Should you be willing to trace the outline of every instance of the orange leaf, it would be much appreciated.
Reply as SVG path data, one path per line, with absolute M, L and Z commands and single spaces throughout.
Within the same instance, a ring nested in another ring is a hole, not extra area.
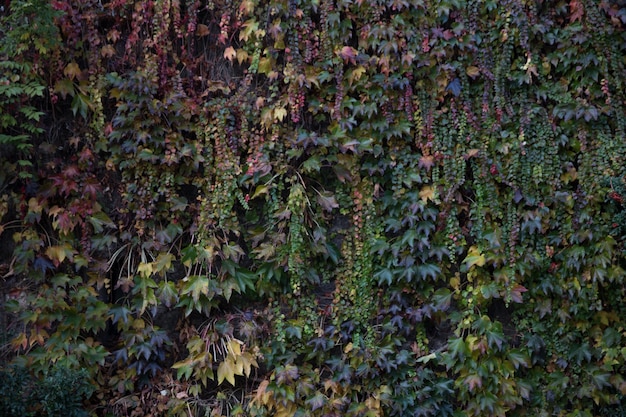
M 433 156 L 422 156 L 419 161 L 417 165 L 421 168 L 425 168 L 428 172 L 431 169 L 434 164 L 434 160 Z
M 196 36 L 202 37 L 207 36 L 211 33 L 210 32 L 208 26 L 203 24 L 198 24 L 196 32 Z
M 111 45 L 109 44 L 102 47 L 100 52 L 102 57 L 111 57 L 115 55 L 116 53 L 115 48 Z
M 434 200 L 435 198 L 435 191 L 433 187 L 431 186 L 424 186 L 420 192 L 419 191 L 419 196 L 423 202 L 427 202 L 429 200 Z
M 231 46 L 227 48 L 226 48 L 223 55 L 225 59 L 226 59 L 231 62 L 232 62 L 235 57 L 236 57 L 236 53 L 235 49 Z

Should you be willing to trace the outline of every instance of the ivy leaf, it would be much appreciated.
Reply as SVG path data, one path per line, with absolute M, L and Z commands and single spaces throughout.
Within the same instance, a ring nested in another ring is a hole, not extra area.
M 355 68 L 349 72 L 347 76 L 349 84 L 349 86 L 353 84 L 355 80 L 359 80 L 366 71 L 366 68 L 361 65 L 360 65 L 356 68 Z
M 186 278 L 187 281 L 184 284 L 181 294 L 186 295 L 190 294 L 194 302 L 194 303 L 198 303 L 201 295 L 207 296 L 209 291 L 209 279 L 207 276 L 193 275 Z
M 60 80 L 56 82 L 54 88 L 53 92 L 60 94 L 63 99 L 66 99 L 68 95 L 74 96 L 75 92 L 74 85 L 70 78 L 66 78 Z
M 345 46 L 342 48 L 337 53 L 337 55 L 343 59 L 345 63 L 357 64 L 356 63 L 356 57 L 358 53 L 358 51 L 354 48 L 349 46 Z
M 180 361 L 173 364 L 172 367 L 173 369 L 177 369 L 177 379 L 180 380 L 187 379 L 187 380 L 191 378 L 194 368 L 193 363 L 191 358 L 188 358 L 184 361 Z
M 425 263 L 417 266 L 417 272 L 422 280 L 425 280 L 430 277 L 432 280 L 436 280 L 438 276 L 441 272 L 441 268 L 437 264 L 429 263 Z
M 452 339 L 448 341 L 448 351 L 450 355 L 454 358 L 458 358 L 458 359 L 462 360 L 466 357 L 469 356 L 470 352 L 468 345 L 462 337 Z
M 217 372 L 218 384 L 219 385 L 225 380 L 229 382 L 233 386 L 235 386 L 235 377 L 236 365 L 231 355 L 228 355 L 223 362 L 219 364 Z
M 282 122 L 287 115 L 287 110 L 283 107 L 278 107 L 280 108 L 275 108 L 273 112 L 274 116 L 274 119 L 279 121 Z
M 469 375 L 463 380 L 464 384 L 468 385 L 470 391 L 474 391 L 477 388 L 481 388 L 482 386 L 482 379 L 480 376 L 476 375 Z
M 570 0 L 569 4 L 570 14 L 570 23 L 572 23 L 578 20 L 582 20 L 582 19 L 584 15 L 584 8 L 581 2 L 577 0 Z
M 104 212 L 100 211 L 94 214 L 88 218 L 90 222 L 94 228 L 94 233 L 102 233 L 105 226 L 112 229 L 116 228 L 115 224 Z
M 321 191 L 323 192 L 318 192 L 317 201 L 323 209 L 329 212 L 336 208 L 339 208 L 339 205 L 336 200 L 334 194 L 329 191 Z
M 173 254 L 169 252 L 165 253 L 159 253 L 154 263 L 153 261 L 154 267 L 154 272 L 163 274 L 170 269 L 175 258 Z
M 150 276 L 154 271 L 153 263 L 151 262 L 143 262 L 141 263 L 140 263 L 137 269 L 137 272 L 142 276 L 146 278 L 150 277 Z
M 381 285 L 386 284 L 390 286 L 392 283 L 393 277 L 393 273 L 390 269 L 386 268 L 384 268 L 374 273 L 374 278 L 376 278 L 379 285 Z
M 323 407 L 328 401 L 328 397 L 325 396 L 325 395 L 318 391 L 312 398 L 307 399 L 305 403 L 309 406 L 311 411 L 314 411 L 318 409 Z
M 491 282 L 490 284 L 486 285 L 482 285 L 480 288 L 481 294 L 485 300 L 488 300 L 492 298 L 499 298 L 500 296 L 497 283 L 495 282 Z
M 65 76 L 72 80 L 76 79 L 80 77 L 82 72 L 80 68 L 76 62 L 71 62 L 65 67 L 64 72 L 63 70 Z
M 129 318 L 132 313 L 128 308 L 122 305 L 118 305 L 111 307 L 110 311 L 111 315 L 111 319 L 114 324 L 118 323 L 121 320 L 124 324 L 128 324 Z
M 244 352 L 236 359 L 241 365 L 243 369 L 243 374 L 247 377 L 249 377 L 251 373 L 252 367 L 258 368 L 258 364 L 255 358 L 252 353 L 248 352 Z
M 473 79 L 479 76 L 480 75 L 480 71 L 478 67 L 474 66 L 468 66 L 466 69 L 466 73 L 469 77 Z
M 55 245 L 57 246 L 51 246 L 47 248 L 45 253 L 48 258 L 52 261 L 55 266 L 59 266 L 65 259 L 69 259 L 71 262 L 73 255 L 73 249 L 67 246 Z
M 460 81 L 458 78 L 454 78 L 446 87 L 446 91 L 450 91 L 456 97 L 460 96 L 461 90 L 461 86 Z
M 178 300 L 178 293 L 175 286 L 174 282 L 170 281 L 164 281 L 160 282 L 159 281 L 158 297 L 161 302 L 168 308 L 172 307 Z
M 321 162 L 319 156 L 315 155 L 313 156 L 312 156 L 302 163 L 302 170 L 304 173 L 308 173 L 319 172 L 321 168 Z
M 501 331 L 501 329 L 489 329 L 486 333 L 488 344 L 491 349 L 497 346 L 497 350 L 500 351 L 502 350 L 505 340 L 504 336 Z
M 447 311 L 451 305 L 452 294 L 449 289 L 445 288 L 440 288 L 442 289 L 437 290 L 433 296 L 433 307 L 438 311 Z
M 418 167 L 426 169 L 427 171 L 431 171 L 430 170 L 434 164 L 434 157 L 430 155 L 428 156 L 427 156 L 423 155 L 425 156 L 421 156 L 418 163 Z
M 509 351 L 508 356 L 509 359 L 515 368 L 516 370 L 521 366 L 526 367 L 530 367 L 530 359 L 528 355 L 518 349 L 513 350 Z
M 427 185 L 422 188 L 419 193 L 419 196 L 423 202 L 431 201 L 435 199 L 435 192 L 433 187 L 429 185 Z
M 479 250 L 476 246 L 472 246 L 469 250 L 467 255 L 463 262 L 465 270 L 469 270 L 474 265 L 481 267 L 485 264 L 485 259 L 484 255 L 480 254 Z
M 235 59 L 237 54 L 235 49 L 231 46 L 230 46 L 225 49 L 223 54 L 224 58 L 231 62 Z
M 603 390 L 604 388 L 608 388 L 612 386 L 611 382 L 610 381 L 612 377 L 613 376 L 609 373 L 604 373 L 598 370 L 595 370 L 591 375 L 594 383 L 599 390 Z
M 525 287 L 519 284 L 517 284 L 511 289 L 508 295 L 513 302 L 520 304 L 523 302 L 523 298 L 522 294 L 528 291 Z
M 204 37 L 209 35 L 210 33 L 208 26 L 203 24 L 198 24 L 197 26 L 195 35 L 199 37 Z

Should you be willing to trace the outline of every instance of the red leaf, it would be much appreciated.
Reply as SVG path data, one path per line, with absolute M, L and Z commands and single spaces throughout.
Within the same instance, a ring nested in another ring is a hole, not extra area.
M 577 0 L 571 0 L 569 5 L 570 9 L 570 22 L 573 22 L 578 20 L 582 20 L 582 19 L 584 12 L 584 8 L 581 2 Z
M 522 303 L 523 299 L 522 294 L 528 290 L 524 287 L 524 286 L 517 284 L 519 285 L 517 285 L 511 289 L 510 294 L 511 300 L 516 303 Z
M 358 53 L 358 52 L 355 48 L 348 46 L 344 46 L 338 53 L 338 54 L 346 63 L 349 62 L 353 64 L 357 63 L 356 62 L 356 57 Z

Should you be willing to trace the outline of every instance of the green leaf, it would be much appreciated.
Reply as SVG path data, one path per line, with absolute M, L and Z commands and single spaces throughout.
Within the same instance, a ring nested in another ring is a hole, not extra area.
M 122 305 L 116 305 L 110 308 L 110 312 L 112 315 L 112 319 L 113 323 L 117 323 L 121 320 L 124 324 L 128 324 L 129 318 L 131 315 L 131 311 L 126 307 Z
M 174 282 L 170 281 L 162 281 L 158 283 L 159 287 L 157 293 L 158 298 L 165 307 L 170 308 L 178 302 L 178 293 L 175 286 Z
M 166 272 L 172 268 L 172 263 L 175 259 L 174 255 L 169 252 L 165 253 L 159 253 L 156 260 L 153 262 L 154 268 L 154 273 L 161 273 L 162 275 Z
M 209 278 L 204 275 L 192 275 L 183 279 L 183 287 L 181 293 L 183 295 L 190 295 L 194 303 L 198 303 L 201 295 L 208 296 L 209 294 Z
M 105 227 L 112 229 L 116 229 L 117 227 L 113 221 L 108 217 L 106 213 L 100 211 L 87 218 L 93 227 L 95 233 L 102 233 Z
M 179 361 L 172 365 L 172 369 L 177 369 L 177 380 L 183 380 L 183 379 L 187 380 L 191 378 L 194 369 L 192 359 L 188 358 L 184 361 Z
M 459 337 L 460 338 L 455 338 L 448 341 L 448 351 L 449 355 L 456 359 L 463 360 L 471 353 L 469 348 L 467 344 L 463 338 Z
M 433 301 L 433 307 L 438 311 L 447 311 L 450 306 L 452 298 L 452 294 L 449 289 L 445 288 L 441 288 L 434 293 L 432 297 Z
M 324 405 L 328 403 L 329 400 L 327 396 L 318 391 L 313 397 L 309 398 L 305 401 L 306 405 L 309 406 L 311 411 L 314 411 L 318 409 L 323 407 Z
M 508 354 L 508 358 L 517 370 L 519 366 L 528 367 L 530 366 L 530 357 L 524 352 L 518 349 L 511 349 Z

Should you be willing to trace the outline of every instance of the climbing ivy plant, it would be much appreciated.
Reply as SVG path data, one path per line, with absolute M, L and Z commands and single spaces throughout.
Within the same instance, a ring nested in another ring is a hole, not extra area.
M 626 5 L 598 0 L 540 1 L 416 0 L 66 1 L 13 1 L 0 10 L 0 221 L 1 363 L 27 370 L 32 386 L 46 384 L 54 366 L 80 370 L 94 388 L 83 409 L 110 415 L 318 416 L 581 416 L 614 415 L 625 406 L 624 240 L 626 129 Z

